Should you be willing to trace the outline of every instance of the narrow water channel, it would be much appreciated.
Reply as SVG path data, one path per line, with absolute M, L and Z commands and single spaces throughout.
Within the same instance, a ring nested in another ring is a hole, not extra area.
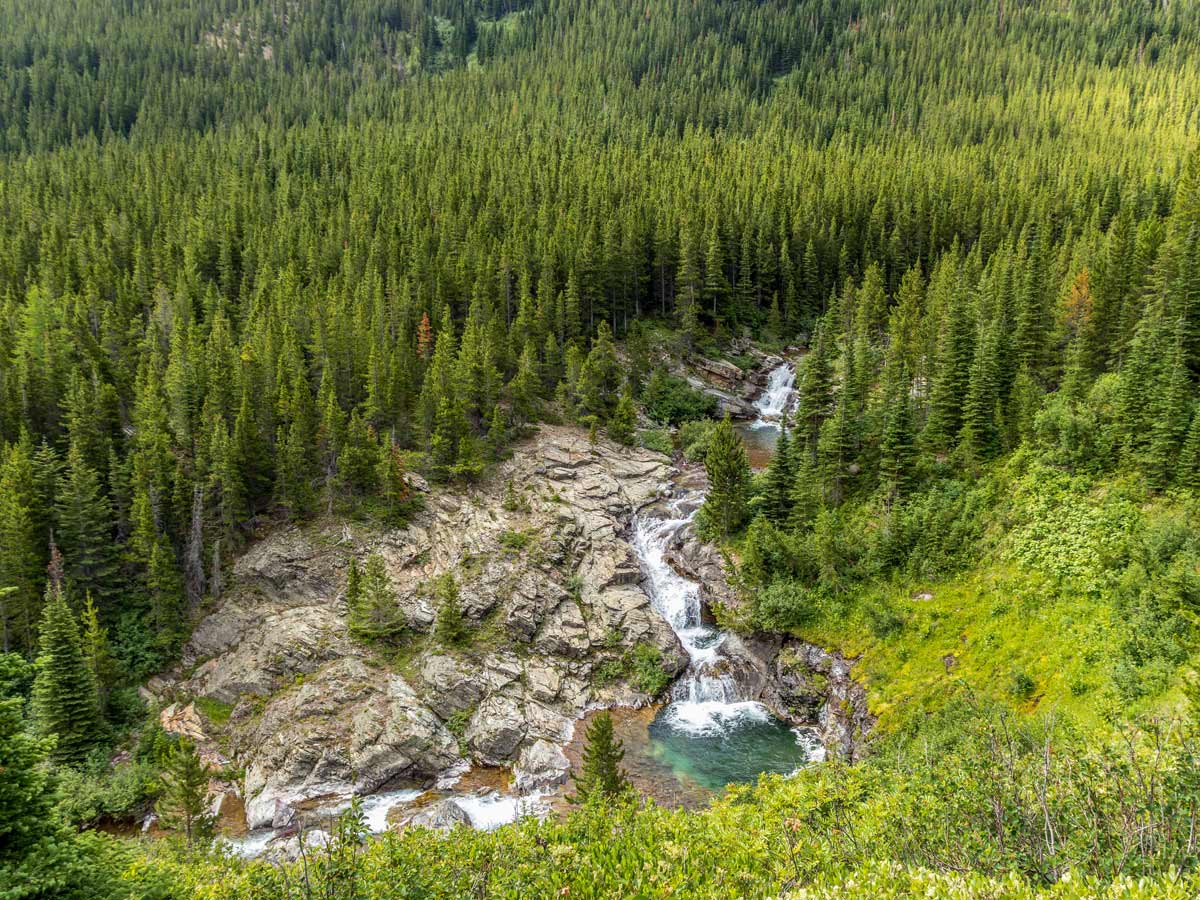
M 626 756 L 636 772 L 649 760 L 679 783 L 668 788 L 684 798 L 714 792 L 730 783 L 753 781 L 763 772 L 790 773 L 819 755 L 819 746 L 806 729 L 795 729 L 775 717 L 763 704 L 742 695 L 737 681 L 730 675 L 724 650 L 725 633 L 704 621 L 699 584 L 679 574 L 669 563 L 670 548 L 691 525 L 703 501 L 703 491 L 684 488 L 667 501 L 642 511 L 635 519 L 632 542 L 645 576 L 644 584 L 654 607 L 673 628 L 690 658 L 689 667 L 674 685 L 670 699 L 647 724 L 645 739 L 634 731 Z M 750 434 L 777 429 L 779 420 L 793 403 L 795 372 L 789 364 L 782 364 L 771 373 L 766 390 L 756 406 L 760 417 L 745 427 Z

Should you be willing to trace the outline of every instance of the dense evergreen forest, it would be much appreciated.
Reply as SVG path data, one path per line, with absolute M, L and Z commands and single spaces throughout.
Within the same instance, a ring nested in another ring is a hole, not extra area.
M 565 420 L 634 441 L 632 404 L 654 409 L 674 387 L 655 367 L 658 356 L 720 355 L 735 338 L 808 349 L 799 372 L 800 407 L 769 471 L 712 499 L 709 531 L 733 553 L 750 603 L 740 627 L 837 632 L 858 615 L 879 640 L 902 626 L 878 586 L 961 574 L 1003 543 L 1011 565 L 1042 571 L 1066 558 L 1056 592 L 1102 597 L 1129 631 L 1106 650 L 1121 703 L 1179 698 L 1200 605 L 1196 492 L 1200 489 L 1200 6 L 1195 1 L 1015 0 L 889 3 L 878 0 L 645 0 L 350 0 L 81 0 L 77 4 L 0 0 L 0 643 L 0 837 L 0 897 L 46 897 L 160 890 L 180 873 L 165 865 L 142 887 L 109 874 L 140 867 L 90 839 L 71 839 L 50 814 L 47 753 L 67 778 L 145 717 L 135 686 L 174 660 L 196 610 L 220 593 L 229 563 L 255 535 L 279 523 L 338 513 L 400 524 L 416 504 L 410 472 L 450 485 L 478 477 L 532 422 Z M 1194 868 L 1200 853 L 1193 844 L 1138 864 L 1082 866 L 1095 877 Z M 1030 874 L 1028 865 L 981 854 L 941 871 Z M 60 884 L 38 887 L 32 873 L 69 856 Z M 879 838 L 903 865 L 935 865 L 939 851 L 903 853 Z M 914 798 L 938 779 L 928 770 L 893 789 Z M 211 896 L 284 896 L 274 883 Z M 733 886 L 694 884 L 690 896 L 737 896 Z M 1067 495 L 1089 516 L 1086 522 L 1057 516 Z M 798 873 L 772 874 L 752 889 L 773 892 Z M 1141 515 L 1126 541 L 1100 542 Z M 571 827 L 580 841 L 600 825 L 586 818 Z M 693 425 L 711 451 L 720 429 Z M 462 854 L 486 853 L 480 836 Z

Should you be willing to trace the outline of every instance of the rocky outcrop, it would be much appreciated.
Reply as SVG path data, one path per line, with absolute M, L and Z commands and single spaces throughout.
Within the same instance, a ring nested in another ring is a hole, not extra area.
M 694 355 L 675 367 L 674 374 L 686 380 L 691 387 L 712 397 L 716 402 L 719 416 L 727 414 L 736 419 L 754 419 L 757 414 L 754 404 L 766 386 L 769 372 L 783 362 L 785 358 L 766 354 L 752 347 L 745 347 L 740 350 L 753 359 L 754 367 L 744 369 L 726 360 L 714 360 Z M 790 351 L 789 357 L 794 354 L 798 355 L 799 351 Z
M 448 831 L 459 826 L 471 827 L 471 819 L 465 810 L 452 799 L 445 799 L 421 808 L 401 822 L 405 827 L 422 827 L 444 831 Z
M 292 805 L 319 797 L 346 793 L 369 793 L 398 778 L 426 784 L 460 758 L 457 742 L 438 717 L 425 707 L 402 676 L 368 666 L 359 659 L 349 658 L 330 663 L 295 688 L 281 693 L 247 726 L 234 732 L 235 752 L 247 762 L 245 778 L 247 825 L 252 828 L 272 823 L 279 800 Z
M 598 686 L 594 671 L 607 664 L 607 671 L 638 643 L 655 647 L 672 676 L 688 661 L 669 625 L 651 608 L 626 531 L 632 514 L 661 494 L 671 475 L 670 461 L 656 453 L 589 439 L 577 429 L 545 427 L 473 488 L 430 492 L 424 508 L 405 529 L 383 531 L 331 521 L 277 531 L 250 549 L 236 564 L 222 604 L 199 622 L 184 651 L 181 668 L 155 685 L 157 692 L 178 698 L 211 697 L 234 707 L 225 738 L 244 774 L 248 825 L 270 824 L 278 808 L 299 808 L 319 798 L 374 791 L 392 782 L 426 785 L 465 757 L 476 763 L 515 765 L 528 783 L 552 783 L 565 772 L 557 749 L 586 708 L 650 701 L 621 678 Z M 387 652 L 355 642 L 347 633 L 344 589 L 349 560 L 381 555 L 407 635 Z M 464 646 L 443 647 L 431 633 L 438 609 L 434 581 L 448 573 L 455 578 L 471 638 Z

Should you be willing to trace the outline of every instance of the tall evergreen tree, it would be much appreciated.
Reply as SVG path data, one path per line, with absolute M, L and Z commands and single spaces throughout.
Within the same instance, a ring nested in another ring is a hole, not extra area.
M 905 495 L 913 480 L 916 455 L 915 451 L 912 409 L 908 371 L 905 366 L 887 390 L 887 405 L 883 431 L 880 443 L 880 476 L 890 503 Z
M 623 743 L 614 736 L 613 722 L 610 712 L 604 711 L 597 714 L 587 727 L 581 769 L 574 777 L 576 802 L 585 803 L 592 799 L 605 800 L 617 799 L 627 792 L 630 786 L 627 775 L 621 765 L 624 757 Z
M 86 755 L 104 737 L 96 679 L 85 657 L 78 626 L 61 588 L 51 582 L 48 586 L 39 632 L 40 642 L 32 699 L 37 726 L 43 734 L 52 735 L 57 739 L 51 754 L 56 761 L 71 764 L 81 763 Z
M 211 773 L 192 741 L 184 737 L 167 756 L 161 778 L 161 793 L 154 807 L 164 828 L 182 832 L 188 847 L 211 838 L 216 822 L 209 809 L 208 790 Z
M 57 527 L 55 535 L 64 555 L 67 578 L 72 590 L 82 593 L 90 592 L 105 609 L 114 605 L 119 593 L 119 558 L 115 542 L 116 532 L 110 501 L 103 491 L 99 476 L 86 462 L 79 446 L 72 445 L 68 453 L 66 469 L 57 487 L 56 506 Z
M 795 479 L 795 467 L 787 417 L 780 422 L 780 433 L 764 478 L 761 502 L 761 510 L 768 520 L 777 525 L 786 522 L 791 515 L 792 505 L 792 496 Z
M 383 557 L 373 552 L 367 559 L 360 577 L 355 563 L 351 566 L 347 585 L 348 627 L 354 636 L 365 639 L 380 639 L 395 636 L 403 627 L 401 613 L 391 580 L 386 571 Z
M 750 471 L 743 442 L 727 414 L 713 431 L 705 458 L 705 466 L 708 477 L 709 487 L 702 510 L 704 528 L 718 538 L 728 538 L 741 529 L 748 517 L 748 498 Z

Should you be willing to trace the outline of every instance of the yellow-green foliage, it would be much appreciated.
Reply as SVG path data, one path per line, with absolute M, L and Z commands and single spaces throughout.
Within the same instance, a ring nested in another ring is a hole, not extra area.
M 1099 884 L 1092 879 L 1067 878 L 1051 887 L 1033 887 L 1016 876 L 994 879 L 974 874 L 942 873 L 890 864 L 874 864 L 846 878 L 821 878 L 816 883 L 785 894 L 787 900 L 899 900 L 905 898 L 938 898 L 942 900 L 1183 900 L 1196 897 L 1200 882 L 1196 877 L 1147 879 L 1122 878 L 1106 884 Z
M 942 707 L 948 697 L 963 692 L 1026 712 L 1058 712 L 1095 726 L 1174 706 L 1190 652 L 1189 632 L 1200 562 L 1200 530 L 1191 499 L 1150 495 L 1138 477 L 1094 479 L 1068 475 L 1019 455 L 971 488 L 984 502 L 965 501 L 954 528 L 976 535 L 935 578 L 923 578 L 914 569 L 936 555 L 918 546 L 911 564 L 882 569 L 871 557 L 886 555 L 888 521 L 863 509 L 842 511 L 839 529 L 861 535 L 851 557 L 848 593 L 823 596 L 818 610 L 796 629 L 805 638 L 862 659 L 855 672 L 865 683 L 882 735 L 904 728 Z M 920 538 L 932 546 L 942 538 L 929 532 Z
M 338 882 L 317 880 L 318 896 L 398 900 L 402 898 L 600 898 L 887 897 L 1123 898 L 1191 896 L 1197 885 L 1194 877 L 1172 884 L 1173 867 L 1194 868 L 1197 854 L 1186 836 L 1197 796 L 1197 758 L 1187 734 L 1167 730 L 1130 734 L 1128 744 L 1097 742 L 1066 729 L 1060 734 L 1025 732 L 998 717 L 969 719 L 966 744 L 921 758 L 814 767 L 794 777 L 766 776 L 755 786 L 738 786 L 708 809 L 692 812 L 624 802 L 607 805 L 591 802 L 562 821 L 526 822 L 488 834 L 461 828 L 447 834 L 418 828 L 390 835 L 340 858 Z M 302 869 L 224 859 L 178 862 L 165 855 L 146 862 L 149 871 L 177 882 L 177 895 L 206 900 L 275 900 L 294 896 Z M 353 881 L 358 892 L 341 890 Z

